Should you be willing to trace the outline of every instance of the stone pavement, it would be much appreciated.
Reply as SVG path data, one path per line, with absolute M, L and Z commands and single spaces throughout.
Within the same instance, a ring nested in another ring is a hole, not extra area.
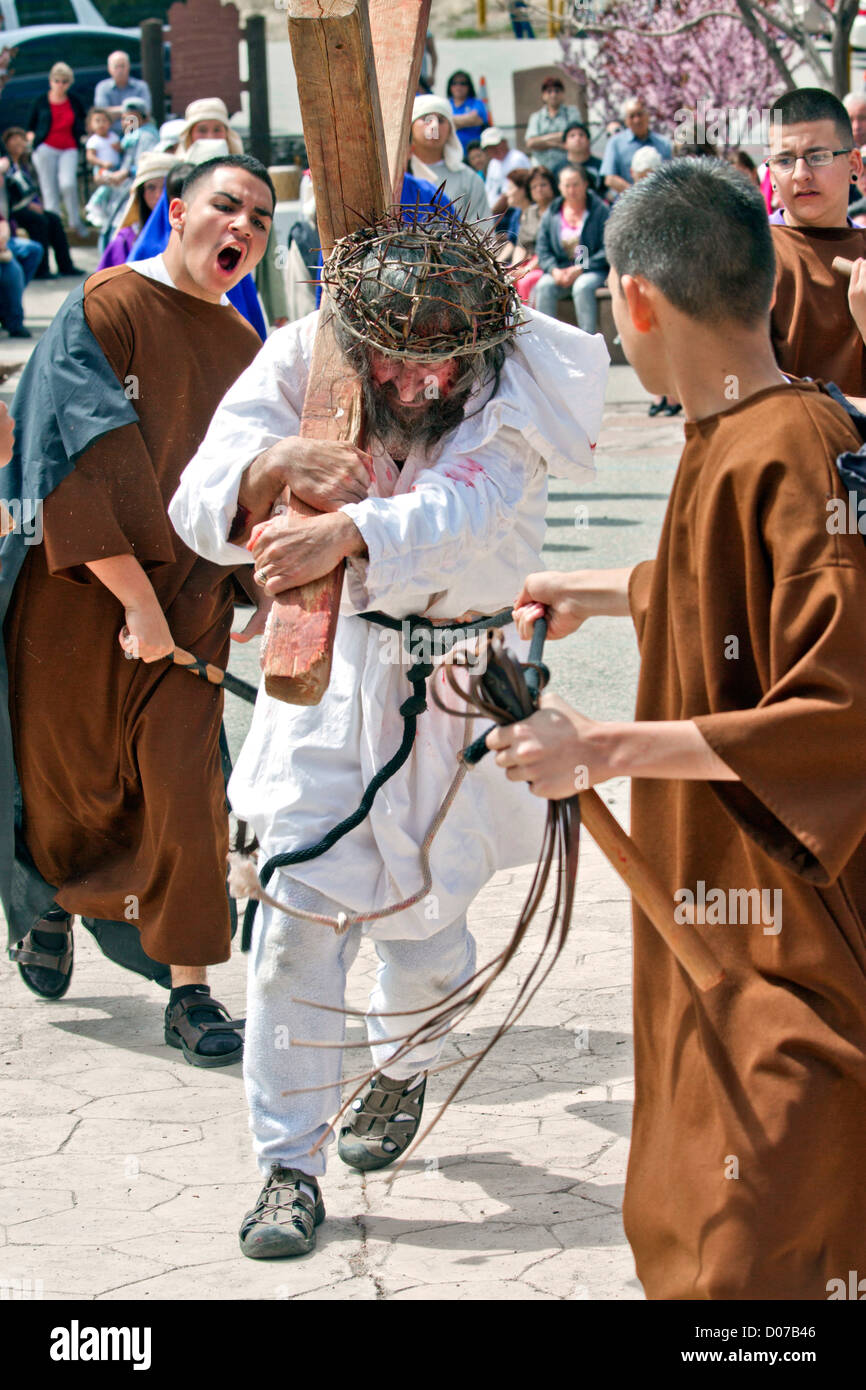
M 11 962 L 0 963 L 0 1145 L 0 1289 L 32 1288 L 45 1298 L 182 1300 L 195 1298 L 286 1299 L 642 1299 L 620 1218 L 632 1099 L 629 909 L 626 890 L 592 843 L 583 836 L 574 926 L 560 962 L 520 1021 L 479 1069 L 392 1186 L 387 1173 L 363 1178 L 335 1159 L 322 1186 L 328 1212 L 314 1256 L 289 1262 L 251 1262 L 238 1252 L 236 1230 L 261 1185 L 251 1155 L 240 1069 L 195 1070 L 162 1044 L 164 992 L 105 962 L 84 930 L 77 930 L 75 975 L 67 998 L 52 1004 L 27 992 Z M 583 490 L 553 482 L 547 567 L 614 566 L 652 555 L 682 435 L 681 421 L 647 421 L 645 394 L 628 368 L 613 370 L 605 426 L 597 453 L 598 479 Z M 547 652 L 556 689 L 592 715 L 627 718 L 633 706 L 637 656 L 629 623 L 597 622 Z M 510 935 L 531 877 L 531 866 L 496 876 L 469 913 L 482 962 L 497 953 Z M 443 1061 L 469 1055 L 487 1040 L 531 964 L 543 924 L 543 913 L 510 972 L 448 1043 Z M 212 973 L 213 992 L 237 1014 L 244 1011 L 244 961 L 238 955 Z M 352 973 L 348 1005 L 363 1008 L 376 965 L 367 942 Z M 454 1066 L 430 1080 L 426 1118 L 430 1119 L 463 1069 Z M 34 319 L 55 312 L 52 283 L 28 289 Z M 227 720 L 234 749 L 243 736 L 250 712 L 229 697 Z M 627 786 L 610 782 L 602 793 L 622 821 L 627 822 Z M 255 652 L 236 648 L 231 669 L 255 677 Z M 365 1069 L 367 1052 L 346 1053 L 345 1075 Z M 361 1039 L 363 1027 L 352 1021 L 348 1039 Z

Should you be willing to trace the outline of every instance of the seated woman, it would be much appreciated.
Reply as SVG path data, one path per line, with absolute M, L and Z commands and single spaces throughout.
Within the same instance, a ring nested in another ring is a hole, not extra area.
M 469 144 L 477 141 L 481 132 L 489 124 L 485 104 L 477 97 L 473 81 L 467 72 L 459 70 L 452 74 L 448 81 L 446 92 L 453 114 L 453 127 L 465 153 Z
M 131 189 L 128 203 L 120 220 L 116 234 L 105 250 L 97 266 L 98 270 L 125 263 L 136 240 L 160 199 L 167 175 L 180 162 L 177 156 L 152 150 L 142 156 Z
M 541 221 L 536 244 L 539 265 L 544 273 L 535 290 L 535 305 L 538 310 L 556 318 L 559 301 L 570 296 L 574 303 L 578 327 L 589 333 L 596 333 L 598 324 L 596 291 L 606 283 L 609 268 L 604 251 L 604 227 L 610 212 L 602 200 L 589 189 L 589 176 L 583 167 L 568 165 L 559 174 L 560 196 L 550 207 Z
M 497 258 L 512 265 L 520 226 L 524 213 L 533 206 L 528 192 L 529 170 L 517 168 L 506 179 L 503 186 L 503 194 L 508 208 L 499 221 L 499 232 L 505 239 Z
M 85 274 L 72 261 L 68 241 L 60 216 L 45 209 L 41 200 L 38 184 L 29 163 L 27 134 L 22 127 L 10 127 L 3 134 L 2 139 L 8 161 L 5 178 L 11 218 L 32 240 L 43 248 L 42 257 L 34 279 L 46 279 L 51 277 L 49 250 L 53 250 L 58 274 L 62 276 Z
M 516 289 L 522 302 L 530 304 L 532 292 L 544 273 L 538 263 L 536 252 L 537 236 L 542 218 L 557 196 L 556 182 L 551 172 L 542 166 L 536 166 L 529 170 L 515 170 L 508 178 L 505 191 L 510 203 L 512 195 L 508 185 L 514 185 L 516 189 L 515 198 L 522 205 L 511 261 L 512 267 L 520 267 L 519 277 L 516 277 Z

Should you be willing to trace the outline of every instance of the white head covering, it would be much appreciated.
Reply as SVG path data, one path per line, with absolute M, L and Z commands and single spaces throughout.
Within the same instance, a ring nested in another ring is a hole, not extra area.
M 231 152 L 228 142 L 223 139 L 198 139 L 190 144 L 181 156 L 182 160 L 193 164 L 200 164 L 214 158 L 226 156 Z
M 462 145 L 455 131 L 453 112 L 449 101 L 445 98 L 432 95 L 420 95 L 415 98 L 412 116 L 413 125 L 418 118 L 430 115 L 437 115 L 449 121 L 451 128 L 451 133 L 443 151 L 443 159 L 448 169 L 452 171 L 464 167 L 464 155 Z M 424 162 L 413 155 L 410 162 L 412 174 L 417 178 L 424 179 L 435 184 L 439 181 L 436 176 Z
M 117 226 L 118 230 L 137 222 L 138 212 L 136 193 L 139 187 L 150 180 L 160 177 L 166 178 L 171 169 L 181 162 L 177 156 L 154 149 L 145 153 L 138 162 L 136 174 L 130 188 L 130 195 L 123 216 Z
M 225 103 L 219 98 L 206 98 L 192 102 L 188 105 L 185 112 L 183 126 L 179 136 L 179 151 L 183 153 L 190 142 L 189 138 L 194 125 L 201 121 L 210 120 L 220 121 L 226 128 L 226 137 L 231 154 L 243 154 L 243 146 L 240 136 L 229 125 L 229 114 Z
M 169 151 L 177 144 L 186 128 L 186 123 L 183 117 L 168 119 L 159 128 L 159 142 L 157 148 L 163 151 Z

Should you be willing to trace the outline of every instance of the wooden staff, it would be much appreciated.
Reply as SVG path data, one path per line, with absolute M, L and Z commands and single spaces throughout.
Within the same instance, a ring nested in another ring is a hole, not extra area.
M 700 991 L 710 990 L 724 980 L 724 972 L 706 942 L 696 935 L 692 926 L 674 922 L 671 897 L 646 858 L 623 829 L 595 790 L 589 789 L 579 793 L 582 822 L 610 864 L 627 885 L 636 901 Z M 534 624 L 528 662 L 540 662 L 547 631 L 547 619 L 539 618 Z M 526 684 L 534 698 L 538 698 L 540 680 L 538 670 L 529 669 L 526 673 Z
M 582 822 L 610 864 L 627 885 L 635 900 L 659 933 L 698 989 L 706 991 L 721 983 L 725 976 L 712 951 L 691 925 L 674 922 L 671 897 L 640 850 L 622 828 L 595 790 L 591 789 L 579 793 Z

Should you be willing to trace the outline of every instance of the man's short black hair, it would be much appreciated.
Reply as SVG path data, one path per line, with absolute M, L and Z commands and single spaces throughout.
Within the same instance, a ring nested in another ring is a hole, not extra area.
M 770 109 L 770 128 L 771 132 L 781 122 L 782 127 L 800 123 L 830 120 L 835 124 L 840 144 L 852 146 L 854 142 L 853 132 L 850 117 L 843 104 L 833 93 L 820 88 L 800 88 L 785 93 L 774 102 Z
M 569 124 L 565 129 L 563 133 L 563 142 L 572 130 L 580 130 L 586 135 L 587 139 L 591 139 L 589 127 L 582 122 L 575 121 Z
M 731 321 L 751 328 L 767 318 L 772 300 L 775 278 L 775 254 L 764 200 L 758 189 L 723 160 L 683 158 L 668 162 L 627 191 L 614 205 L 605 227 L 606 258 L 619 275 L 641 275 L 658 288 L 676 309 L 694 319 L 716 326 Z
M 269 189 L 272 196 L 274 209 L 277 201 L 276 191 L 267 169 L 260 161 L 249 155 L 227 155 L 216 157 L 196 165 L 184 180 L 180 194 L 184 200 L 188 199 L 197 184 L 208 177 L 219 167 L 225 167 L 241 169 L 262 181 Z
M 554 76 L 548 76 L 543 82 L 541 86 L 542 93 L 549 88 L 556 88 L 563 91 L 565 90 L 563 81 L 559 78 Z

